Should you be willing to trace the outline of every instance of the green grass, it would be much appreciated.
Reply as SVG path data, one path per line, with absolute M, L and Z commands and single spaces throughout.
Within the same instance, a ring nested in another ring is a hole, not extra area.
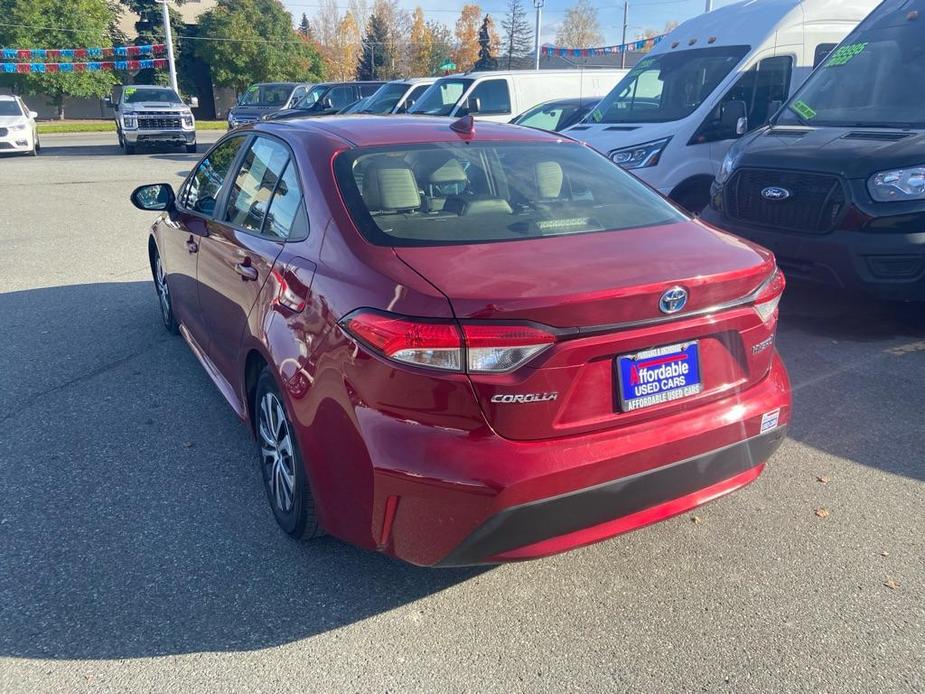
M 95 132 L 115 132 L 115 121 L 107 120 L 98 120 L 96 121 L 74 121 L 52 122 L 42 122 L 37 125 L 39 134 L 70 133 Z M 196 130 L 227 130 L 227 121 L 196 121 Z

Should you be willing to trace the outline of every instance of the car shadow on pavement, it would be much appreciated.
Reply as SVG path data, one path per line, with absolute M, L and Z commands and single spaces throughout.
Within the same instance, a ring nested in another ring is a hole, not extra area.
M 794 411 L 790 437 L 837 457 L 914 479 L 925 480 L 925 463 L 922 456 L 923 437 L 918 413 L 925 410 L 925 309 L 920 305 L 887 303 L 816 287 L 793 285 L 788 287 L 782 305 L 777 344 L 789 371 L 793 387 Z
M 486 569 L 429 570 L 417 568 L 325 538 L 307 543 L 294 542 L 278 529 L 266 501 L 252 441 L 183 342 L 163 331 L 150 281 L 54 287 L 0 294 L 5 339 L 0 342 L 0 442 L 0 558 L 0 657 L 67 659 L 117 659 L 212 651 L 252 650 L 283 644 L 345 626 L 465 582 Z

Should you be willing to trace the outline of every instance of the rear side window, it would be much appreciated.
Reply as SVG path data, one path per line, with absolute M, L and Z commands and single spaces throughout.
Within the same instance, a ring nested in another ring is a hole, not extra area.
M 354 90 L 352 85 L 345 85 L 332 88 L 324 98 L 331 101 L 330 108 L 339 109 L 343 108 L 351 103 L 355 100 Z
M 360 98 L 370 96 L 377 92 L 382 85 L 380 84 L 360 84 L 359 87 Z
M 616 230 L 673 223 L 686 217 L 631 175 L 590 149 L 572 142 L 470 142 L 455 142 L 429 145 L 367 148 L 343 152 L 335 161 L 336 178 L 355 222 L 367 239 L 381 245 L 441 245 L 513 240 Z
M 231 225 L 257 233 L 261 231 L 271 198 L 289 159 L 289 153 L 284 145 L 265 137 L 258 137 L 253 142 L 244 157 L 230 191 L 224 219 Z
M 225 179 L 244 140 L 243 136 L 230 138 L 219 145 L 199 164 L 180 196 L 180 203 L 181 207 L 209 216 L 214 215 L 216 202 Z
M 294 165 L 290 160 L 283 173 L 274 192 L 264 224 L 263 231 L 264 235 L 284 240 L 291 238 L 304 238 L 307 234 L 307 227 L 304 223 L 304 212 L 302 208 L 302 196 L 298 176 Z
M 493 79 L 481 82 L 475 87 L 469 96 L 470 99 L 475 98 L 479 99 L 479 114 L 487 115 L 496 114 L 508 114 L 512 111 L 507 81 L 503 79 Z

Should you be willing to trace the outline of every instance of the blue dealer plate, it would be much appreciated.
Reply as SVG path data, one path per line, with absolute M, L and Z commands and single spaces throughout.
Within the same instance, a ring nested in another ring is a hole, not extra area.
M 634 354 L 616 357 L 617 384 L 621 411 L 631 411 L 698 394 L 702 389 L 698 341 L 655 348 Z

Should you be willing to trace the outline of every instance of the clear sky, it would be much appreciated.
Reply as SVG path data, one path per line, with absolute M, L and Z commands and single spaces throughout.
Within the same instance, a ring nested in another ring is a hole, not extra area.
M 640 0 L 630 3 L 627 35 L 630 40 L 645 29 L 661 30 L 668 21 L 682 21 L 703 12 L 705 8 L 705 0 Z M 592 2 L 597 8 L 602 31 L 606 45 L 620 43 L 623 19 L 623 3 L 619 0 L 603 0 L 599 2 Z M 452 29 L 464 2 L 441 2 L 437 0 L 400 0 L 400 4 L 409 10 L 419 5 L 425 12 L 426 18 L 441 21 Z M 554 43 L 556 30 L 572 0 L 546 0 L 543 12 L 543 25 L 541 37 L 543 43 Z M 318 0 L 282 0 L 298 22 L 303 12 L 311 18 L 317 12 Z M 471 0 L 479 3 L 483 11 L 500 18 L 504 12 L 505 0 Z M 522 0 L 532 24 L 534 17 L 533 0 Z M 714 0 L 714 7 L 730 4 L 733 0 Z M 345 0 L 340 3 L 345 10 L 348 4 Z

